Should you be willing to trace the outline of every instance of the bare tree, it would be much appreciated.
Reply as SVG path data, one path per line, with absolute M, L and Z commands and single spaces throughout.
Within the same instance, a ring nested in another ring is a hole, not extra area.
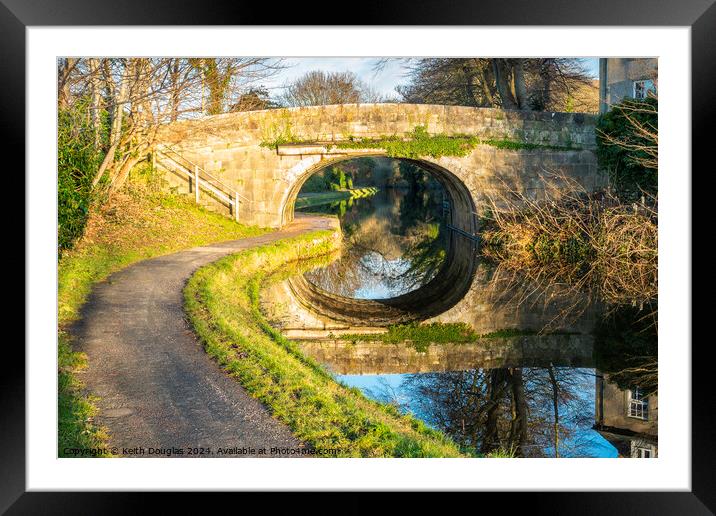
M 63 58 L 58 60 L 58 101 L 60 108 L 65 108 L 69 105 L 71 96 L 70 89 L 71 84 L 70 77 L 79 60 L 76 58 Z
M 382 97 L 370 87 L 364 83 L 352 72 L 327 72 L 315 70 L 307 73 L 286 86 L 283 98 L 284 103 L 290 106 L 307 106 L 326 105 L 381 101 Z
M 67 109 L 78 99 L 87 98 L 87 120 L 91 120 L 94 133 L 94 145 L 103 155 L 100 166 L 92 174 L 92 187 L 111 193 L 122 186 L 134 165 L 146 158 L 148 151 L 153 144 L 158 127 L 162 124 L 184 118 L 224 112 L 254 82 L 268 77 L 282 68 L 281 61 L 261 58 L 67 58 L 58 60 L 58 105 L 61 110 Z M 107 128 L 102 122 L 102 113 L 106 113 L 109 123 Z
M 574 109 L 592 110 L 596 105 L 598 90 L 584 70 L 581 61 L 577 59 L 555 58 L 532 59 L 522 58 L 431 58 L 406 61 L 410 83 L 396 88 L 404 101 L 414 103 L 430 103 L 486 107 L 500 107 L 506 109 L 566 111 Z M 585 107 L 577 92 L 585 88 L 589 89 L 594 97 L 594 106 Z

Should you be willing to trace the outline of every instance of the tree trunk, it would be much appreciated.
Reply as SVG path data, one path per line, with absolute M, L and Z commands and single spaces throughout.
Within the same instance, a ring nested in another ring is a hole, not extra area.
M 62 60 L 58 71 L 58 104 L 60 109 L 67 109 L 69 106 L 69 102 L 71 94 L 69 78 L 72 71 L 80 60 L 76 58 L 67 58 Z
M 504 109 L 517 109 L 518 106 L 510 90 L 509 79 L 505 65 L 505 59 L 492 59 L 493 75 L 494 73 L 497 89 L 501 100 L 501 104 Z
M 497 107 L 497 103 L 495 97 L 496 92 L 493 89 L 491 78 L 488 75 L 490 69 L 489 65 L 480 62 L 476 59 L 474 59 L 477 67 L 480 78 L 480 82 L 483 94 L 485 98 L 485 104 L 489 107 Z
M 473 83 L 474 73 L 467 64 L 462 67 L 462 71 L 465 79 L 465 91 L 467 99 L 471 103 L 468 105 L 474 106 L 478 105 L 475 97 Z
M 127 157 L 120 168 L 115 177 L 114 177 L 109 190 L 110 195 L 120 189 L 125 182 L 131 170 L 136 164 L 144 159 L 141 151 L 137 157 Z
M 528 109 L 528 96 L 524 70 L 525 58 L 512 59 L 512 73 L 514 84 L 515 97 L 519 108 L 524 110 Z
M 180 72 L 179 67 L 179 60 L 176 59 L 172 61 L 170 78 L 171 82 L 171 104 L 170 119 L 172 122 L 176 121 L 178 117 L 179 101 L 179 76 Z
M 551 103 L 551 92 L 552 76 L 550 73 L 550 68 L 552 65 L 552 59 L 545 59 L 540 69 L 540 74 L 542 81 L 542 110 L 548 110 Z
M 95 58 L 89 58 L 89 67 L 91 91 L 91 122 L 94 133 L 94 147 L 97 151 L 100 147 L 101 127 L 100 111 L 101 95 L 101 89 L 99 73 L 100 73 L 99 60 Z
M 485 427 L 485 431 L 481 448 L 482 454 L 487 454 L 499 448 L 498 421 L 498 414 L 501 397 L 505 389 L 505 369 L 494 369 L 489 372 L 490 376 L 488 398 L 488 406 Z
M 512 395 L 512 399 L 513 417 L 510 434 L 510 441 L 518 456 L 525 456 L 525 448 L 527 441 L 527 406 L 523 379 L 522 370 L 516 368 L 511 370 L 510 379 Z
M 114 162 L 115 153 L 119 145 L 121 139 L 122 125 L 124 106 L 128 99 L 129 83 L 133 73 L 133 59 L 125 60 L 125 68 L 122 76 L 118 94 L 113 100 L 114 105 L 110 135 L 110 146 L 108 151 L 93 180 L 92 185 L 94 187 L 98 184 L 105 172 Z M 113 86 L 111 90 L 117 90 Z M 107 80 L 112 80 L 111 77 Z
M 559 446 L 560 442 L 559 435 L 559 402 L 558 398 L 559 392 L 559 387 L 555 377 L 553 365 L 550 364 L 548 371 L 553 393 L 553 403 L 554 425 L 553 432 L 554 430 L 554 437 L 555 457 L 559 459 Z

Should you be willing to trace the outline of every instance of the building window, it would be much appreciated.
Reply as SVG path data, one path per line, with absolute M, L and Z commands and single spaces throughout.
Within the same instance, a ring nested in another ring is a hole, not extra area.
M 633 82 L 633 98 L 642 100 L 647 98 L 649 91 L 655 91 L 654 82 L 651 80 L 639 80 Z
M 637 442 L 631 441 L 631 458 L 657 458 L 656 447 L 652 444 L 641 442 Z
M 628 413 L 629 417 L 646 420 L 648 419 L 648 398 L 644 396 L 642 391 L 637 386 L 629 391 L 629 400 Z

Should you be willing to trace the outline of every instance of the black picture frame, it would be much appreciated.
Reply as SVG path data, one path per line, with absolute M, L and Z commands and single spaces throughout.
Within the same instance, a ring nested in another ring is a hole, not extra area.
M 29 26 L 66 25 L 256 25 L 335 25 L 337 20 L 354 25 L 398 25 L 633 26 L 691 26 L 692 116 L 692 161 L 704 165 L 701 172 L 708 174 L 713 167 L 705 160 L 713 144 L 709 141 L 715 113 L 716 97 L 713 92 L 716 81 L 716 5 L 713 0 L 682 0 L 675 2 L 652 0 L 573 0 L 567 1 L 525 0 L 493 0 L 478 2 L 469 0 L 402 2 L 393 0 L 369 1 L 353 6 L 316 2 L 294 5 L 244 2 L 200 3 L 183 0 L 118 0 L 99 3 L 91 0 L 0 0 L 0 107 L 4 155 L 17 160 L 16 170 L 24 170 L 25 126 L 25 81 L 25 29 Z M 713 479 L 714 443 L 711 421 L 714 405 L 708 380 L 713 375 L 707 355 L 708 341 L 702 341 L 692 348 L 692 490 L 688 492 L 667 492 L 513 493 L 509 498 L 527 505 L 531 513 L 568 514 L 712 514 L 716 509 L 716 486 Z M 5 357 L 13 366 L 2 368 L 0 397 L 0 512 L 11 514 L 51 514 L 68 512 L 80 514 L 133 513 L 147 507 L 146 494 L 126 493 L 25 492 L 25 353 L 15 344 L 14 355 Z M 341 505 L 363 513 L 370 506 L 362 501 L 350 502 L 361 495 L 353 493 Z M 498 503 L 504 503 L 506 493 L 480 493 L 482 508 L 490 505 L 489 495 Z M 18 174 L 9 179 L 15 192 L 25 192 L 24 178 Z M 412 496 L 404 501 L 403 511 L 423 503 L 421 496 Z M 185 513 L 189 508 L 183 496 L 175 494 L 165 503 L 180 503 Z M 23 268 L 24 256 L 16 245 L 15 266 Z M 687 353 L 690 343 L 669 343 L 682 346 Z M 292 497 L 290 504 L 301 504 L 301 498 Z

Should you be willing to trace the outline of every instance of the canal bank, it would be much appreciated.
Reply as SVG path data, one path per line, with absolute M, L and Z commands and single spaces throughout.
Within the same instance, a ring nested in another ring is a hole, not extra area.
M 312 234 L 276 243 L 266 248 L 250 250 L 230 256 L 199 270 L 190 280 L 185 290 L 185 303 L 191 322 L 209 354 L 253 396 L 262 402 L 276 418 L 286 424 L 297 438 L 315 450 L 333 450 L 334 456 L 357 457 L 456 457 L 462 455 L 461 450 L 444 434 L 428 427 L 421 421 L 409 415 L 401 414 L 395 407 L 368 399 L 359 390 L 344 387 L 321 365 L 301 352 L 300 348 L 270 326 L 259 309 L 259 291 L 262 283 L 291 262 L 306 256 L 308 248 L 315 255 L 330 252 L 339 241 L 329 234 Z

